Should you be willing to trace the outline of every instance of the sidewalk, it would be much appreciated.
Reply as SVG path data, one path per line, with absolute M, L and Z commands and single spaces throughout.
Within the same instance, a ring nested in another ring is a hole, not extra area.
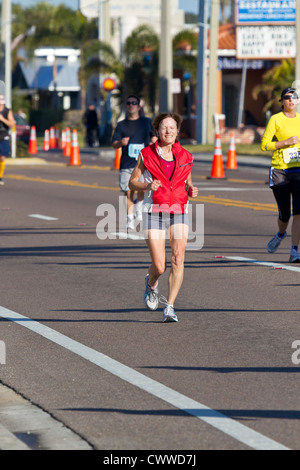
M 21 396 L 8 387 L 0 383 L 0 450 L 92 450 L 92 446 L 79 436 L 50 415 Z
M 237 161 L 238 165 L 243 166 L 260 167 L 265 168 L 269 168 L 271 164 L 271 156 L 251 155 L 252 156 L 240 155 L 237 154 Z M 193 153 L 194 161 L 202 163 L 212 163 L 213 159 L 213 153 L 205 153 L 199 152 L 197 153 Z M 108 148 L 99 149 L 101 156 L 114 159 L 115 157 L 115 150 Z M 223 154 L 223 159 L 224 165 L 226 164 L 227 156 L 224 152 Z M 82 151 L 84 154 L 84 149 Z
M 271 156 L 265 157 L 259 155 L 255 156 L 247 156 L 243 155 L 239 156 L 237 153 L 237 162 L 238 166 L 252 167 L 263 168 L 270 168 L 271 164 Z M 213 155 L 209 154 L 196 153 L 193 154 L 195 162 L 208 163 L 212 163 L 213 159 Z M 223 154 L 223 162 L 226 166 L 227 155 Z

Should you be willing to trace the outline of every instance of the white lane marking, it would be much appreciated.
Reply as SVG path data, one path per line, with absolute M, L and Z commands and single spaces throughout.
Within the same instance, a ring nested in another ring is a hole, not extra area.
M 256 450 L 291 450 L 281 444 L 210 408 L 142 374 L 127 366 L 62 334 L 40 323 L 18 313 L 0 306 L 0 317 L 18 324 L 34 332 L 60 346 L 72 352 L 125 381 L 168 403 L 178 409 L 182 410 L 188 414 L 194 416 L 247 446 Z
M 260 260 L 251 259 L 243 257 L 224 256 L 224 258 L 229 259 L 234 261 L 238 261 L 255 264 L 270 267 L 292 271 L 296 272 L 300 272 L 300 267 L 297 267 L 293 265 L 288 265 L 276 263 L 260 261 Z
M 44 220 L 51 221 L 58 220 L 58 218 L 56 218 L 40 214 L 29 214 L 28 217 L 36 218 Z

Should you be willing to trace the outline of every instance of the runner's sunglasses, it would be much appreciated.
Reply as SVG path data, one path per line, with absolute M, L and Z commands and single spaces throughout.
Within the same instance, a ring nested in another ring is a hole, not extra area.
M 289 94 L 285 95 L 281 98 L 284 100 L 294 99 L 298 99 L 298 95 L 295 93 L 291 95 Z

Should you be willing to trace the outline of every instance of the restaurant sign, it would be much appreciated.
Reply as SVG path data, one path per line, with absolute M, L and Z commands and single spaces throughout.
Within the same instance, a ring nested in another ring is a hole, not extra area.
M 295 26 L 245 26 L 237 28 L 237 58 L 242 59 L 273 59 L 294 58 L 296 55 L 296 31 Z
M 236 24 L 240 25 L 251 24 L 293 24 L 296 20 L 296 0 L 236 0 L 236 9 L 235 14 L 236 20 Z

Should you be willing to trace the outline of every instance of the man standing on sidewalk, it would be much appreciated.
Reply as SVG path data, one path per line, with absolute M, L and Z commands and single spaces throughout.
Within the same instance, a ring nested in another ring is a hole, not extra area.
M 127 198 L 127 220 L 126 229 L 134 229 L 134 191 L 130 190 L 128 184 L 132 173 L 136 165 L 137 159 L 141 149 L 156 141 L 153 125 L 150 119 L 140 115 L 140 100 L 136 95 L 131 95 L 127 97 L 126 106 L 127 117 L 118 123 L 114 132 L 112 139 L 112 145 L 114 149 L 122 148 L 122 152 L 120 165 L 119 182 L 121 191 L 124 192 Z M 141 213 L 143 199 L 144 195 L 143 191 L 139 191 L 137 197 L 136 210 L 137 220 L 142 220 Z
M 94 105 L 90 104 L 84 114 L 83 119 L 86 129 L 86 141 L 88 146 L 90 147 L 99 146 L 99 130 L 98 117 L 97 112 Z

